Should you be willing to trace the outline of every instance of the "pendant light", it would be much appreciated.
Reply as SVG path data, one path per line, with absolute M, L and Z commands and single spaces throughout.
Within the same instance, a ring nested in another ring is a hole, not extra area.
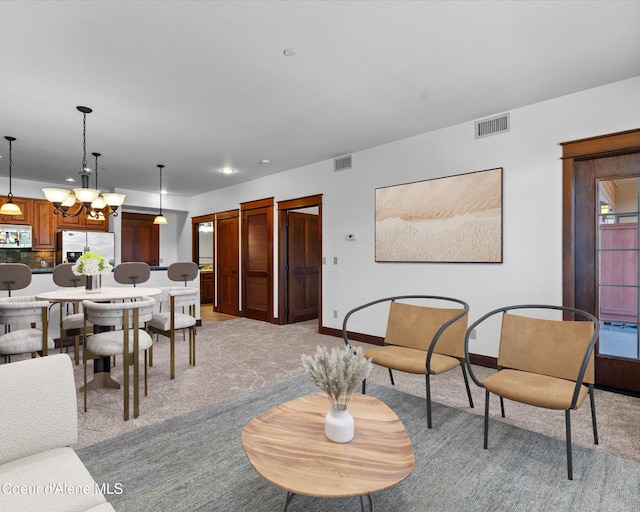
M 103 210 L 108 205 L 101 194 L 91 203 L 91 207 L 92 211 L 88 214 L 88 219 L 93 220 L 103 221 L 105 218 Z M 95 188 L 98 189 L 98 158 L 102 154 L 95 152 L 92 153 L 95 159 Z
M 86 116 L 93 111 L 90 107 L 78 106 L 77 110 L 83 114 L 83 154 L 82 167 L 80 172 L 82 188 L 75 188 L 71 191 L 63 189 L 51 188 L 42 189 L 45 196 L 54 206 L 54 214 L 60 214 L 64 217 L 74 217 L 79 215 L 83 212 L 87 215 L 95 219 L 98 214 L 92 207 L 92 204 L 101 194 L 99 189 L 89 189 L 89 176 L 91 171 L 87 168 L 86 153 Z M 117 208 L 122 205 L 126 196 L 124 194 L 108 193 L 102 193 L 102 197 L 111 210 L 107 213 L 117 216 Z M 74 211 L 70 211 L 70 208 L 77 203 L 81 205 Z
M 165 166 L 161 164 L 158 164 L 157 167 L 159 168 L 160 172 L 160 206 L 159 213 L 155 218 L 153 222 L 154 224 L 163 225 L 167 224 L 168 223 L 167 219 L 163 216 L 162 209 L 162 170 Z
M 5 136 L 5 138 L 9 143 L 9 192 L 7 198 L 7 202 L 0 207 L 0 214 L 13 216 L 14 215 L 22 215 L 22 212 L 20 208 L 17 204 L 13 203 L 12 184 L 12 142 L 16 140 L 16 138 L 11 136 Z

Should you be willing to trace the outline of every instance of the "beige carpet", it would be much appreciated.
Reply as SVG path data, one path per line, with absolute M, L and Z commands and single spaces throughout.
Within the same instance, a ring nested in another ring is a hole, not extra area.
M 197 366 L 188 366 L 188 346 L 179 336 L 177 344 L 176 379 L 169 380 L 168 339 L 161 337 L 154 347 L 154 367 L 149 369 L 149 395 L 140 399 L 140 417 L 123 421 L 123 390 L 102 389 L 89 392 L 87 413 L 82 412 L 82 393 L 78 393 L 79 440 L 76 448 L 84 447 L 124 432 L 196 409 L 217 401 L 304 373 L 299 356 L 314 353 L 316 345 L 343 346 L 341 338 L 317 334 L 317 321 L 282 326 L 242 318 L 205 324 L 198 330 Z M 572 413 L 573 441 L 577 444 L 640 462 L 640 399 L 598 390 L 595 397 L 601 445 L 594 447 L 591 426 L 589 404 Z M 506 402 L 507 421 L 519 427 L 564 439 L 564 414 L 559 411 L 548 411 Z M 432 378 L 433 401 L 483 415 L 484 391 L 471 383 L 476 408 L 469 408 L 460 370 Z M 394 373 L 397 389 L 419 396 L 425 396 L 424 377 Z M 375 367 L 368 380 L 390 386 L 387 370 Z M 112 371 L 115 380 L 122 381 L 122 368 L 119 363 Z M 491 405 L 492 417 L 499 418 L 499 403 L 496 398 Z M 75 368 L 78 387 L 82 384 L 82 365 Z M 435 413 L 433 420 L 435 429 L 446 428 Z M 473 367 L 480 377 L 492 371 L 485 368 Z

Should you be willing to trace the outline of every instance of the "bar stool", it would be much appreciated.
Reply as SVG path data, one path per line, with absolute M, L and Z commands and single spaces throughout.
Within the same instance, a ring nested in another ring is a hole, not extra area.
M 88 328 L 88 332 L 84 332 L 84 314 L 79 311 L 79 306 L 77 302 L 70 303 L 66 302 L 60 302 L 60 352 L 62 352 L 64 341 L 68 336 L 73 336 L 74 340 L 74 348 L 75 364 L 79 366 L 79 337 L 93 332 L 93 326 L 89 324 Z M 72 272 L 73 263 L 62 263 L 55 267 L 53 273 L 53 280 L 56 285 L 62 287 L 84 287 L 86 282 L 86 276 L 77 276 Z M 73 312 L 69 314 L 69 306 L 71 306 Z
M 114 270 L 114 277 L 115 281 L 121 284 L 133 284 L 134 288 L 138 284 L 148 281 L 150 277 L 150 268 L 148 264 L 144 262 L 125 262 L 117 265 Z
M 11 297 L 11 292 L 17 290 L 23 289 L 30 285 L 32 278 L 32 271 L 26 264 L 18 263 L 2 263 L 0 266 L 0 290 L 8 290 L 8 296 Z
M 173 281 L 184 281 L 185 288 L 187 285 L 187 281 L 193 281 L 198 275 L 198 265 L 193 262 L 177 262 L 169 265 L 167 272 L 168 278 Z

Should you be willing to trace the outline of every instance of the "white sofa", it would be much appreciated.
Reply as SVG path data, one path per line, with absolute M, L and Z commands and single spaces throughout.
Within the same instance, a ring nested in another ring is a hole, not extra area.
M 85 511 L 100 512 L 115 511 L 101 492 L 101 486 L 118 484 L 113 482 L 96 483 L 71 446 L 77 442 L 77 399 L 72 365 L 69 356 L 64 353 L 0 365 L 0 510 L 16 512 L 23 511 L 64 512 Z

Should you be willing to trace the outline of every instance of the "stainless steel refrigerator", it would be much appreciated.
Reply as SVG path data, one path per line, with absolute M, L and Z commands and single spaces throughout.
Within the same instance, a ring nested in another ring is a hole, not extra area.
M 65 262 L 74 263 L 84 252 L 94 252 L 106 258 L 112 266 L 114 265 L 115 257 L 115 234 L 111 232 L 75 231 L 65 230 L 57 232 L 56 247 L 56 264 Z

